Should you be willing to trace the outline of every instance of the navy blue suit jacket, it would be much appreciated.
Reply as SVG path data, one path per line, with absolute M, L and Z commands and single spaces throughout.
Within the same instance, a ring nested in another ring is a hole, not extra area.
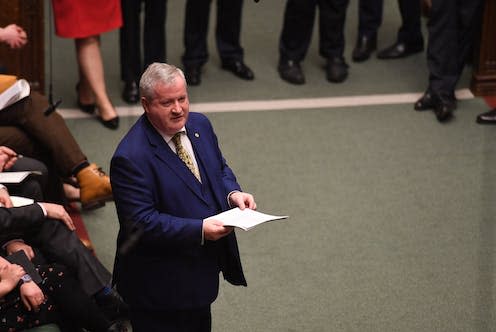
M 124 254 L 118 250 L 114 268 L 114 280 L 120 293 L 132 307 L 146 310 L 185 309 L 205 306 L 211 304 L 217 296 L 220 270 L 226 280 L 235 285 L 246 285 L 234 232 L 217 241 L 208 241 L 202 246 L 202 220 L 210 215 L 228 209 L 227 194 L 234 190 L 241 190 L 232 171 L 227 165 L 220 151 L 215 133 L 209 121 L 203 114 L 190 112 L 186 128 L 198 162 L 202 167 L 202 178 L 210 182 L 215 203 L 215 210 L 205 201 L 201 187 L 191 172 L 171 149 L 145 116 L 141 116 L 120 143 L 111 161 L 110 173 L 113 192 L 120 224 L 118 239 L 118 249 L 129 240 L 133 229 L 137 229 L 139 236 L 131 249 Z

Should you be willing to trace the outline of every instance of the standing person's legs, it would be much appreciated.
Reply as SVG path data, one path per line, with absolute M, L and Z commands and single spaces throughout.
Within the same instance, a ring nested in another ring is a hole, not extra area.
M 348 0 L 319 0 L 319 9 L 320 13 L 319 22 L 319 30 L 320 34 L 319 47 L 319 53 L 327 60 L 326 69 L 326 77 L 329 82 L 336 83 L 341 83 L 348 77 L 348 66 L 345 61 L 343 56 L 345 43 L 344 30 Z
M 139 99 L 138 82 L 142 70 L 141 51 L 141 38 L 140 17 L 142 0 L 121 0 L 122 15 L 123 19 L 123 24 L 119 31 L 120 60 L 121 70 L 121 79 L 124 83 L 124 88 L 122 94 L 123 100 L 131 104 L 137 103 Z
M 372 52 L 376 50 L 377 44 L 377 32 L 382 21 L 383 9 L 383 0 L 359 0 L 358 21 L 359 19 L 358 34 L 355 47 L 352 53 L 352 60 L 356 62 L 361 62 L 367 60 L 370 56 Z
M 75 39 L 77 57 L 81 78 L 81 91 L 88 87 L 95 95 L 96 103 L 100 113 L 100 119 L 105 126 L 115 130 L 118 125 L 118 117 L 114 108 L 108 96 L 106 89 L 104 74 L 103 62 L 100 49 L 100 36 L 92 36 L 90 37 Z
M 145 10 L 144 33 L 144 68 L 154 62 L 166 62 L 166 30 L 167 4 L 167 0 L 145 0 Z
M 315 18 L 317 4 L 317 0 L 288 0 L 285 7 L 283 25 L 279 41 L 279 58 L 278 71 L 281 78 L 286 81 L 293 84 L 305 84 L 305 78 L 300 63 L 304 58 L 308 50 L 310 44 Z
M 420 1 L 416 0 L 398 0 L 398 3 L 402 20 L 402 24 L 398 32 L 397 42 L 402 42 L 408 45 L 409 48 L 413 50 L 423 50 L 423 45 L 424 43 L 421 28 L 421 8 Z
M 211 309 L 209 305 L 208 307 L 183 310 L 175 310 L 151 312 L 149 311 L 135 311 L 131 310 L 131 321 L 133 332 L 211 332 Z

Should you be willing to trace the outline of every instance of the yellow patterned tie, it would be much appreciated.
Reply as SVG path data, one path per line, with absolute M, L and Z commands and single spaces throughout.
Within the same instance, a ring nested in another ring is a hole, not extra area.
M 178 156 L 185 164 L 199 181 L 201 181 L 200 175 L 198 170 L 195 166 L 190 156 L 183 146 L 181 142 L 181 132 L 177 132 L 172 138 L 173 143 L 174 143 L 176 148 L 176 152 Z

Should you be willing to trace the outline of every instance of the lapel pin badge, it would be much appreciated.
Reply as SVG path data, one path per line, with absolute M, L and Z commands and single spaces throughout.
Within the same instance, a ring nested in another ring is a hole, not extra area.
M 197 138 L 201 137 L 200 136 L 199 133 L 195 132 L 194 136 Z

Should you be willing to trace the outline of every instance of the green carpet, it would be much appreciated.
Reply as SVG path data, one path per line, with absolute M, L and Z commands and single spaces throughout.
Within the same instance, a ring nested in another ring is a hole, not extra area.
M 213 307 L 213 331 L 245 332 L 410 331 L 495 331 L 494 276 L 496 169 L 496 130 L 475 124 L 475 115 L 487 109 L 481 98 L 460 101 L 454 122 L 440 125 L 431 112 L 414 112 L 411 104 L 385 105 L 315 109 L 309 104 L 307 109 L 234 113 L 209 113 L 225 156 L 245 191 L 255 194 L 260 211 L 275 214 L 288 214 L 290 219 L 266 224 L 247 232 L 237 232 L 249 287 L 241 288 L 222 283 L 220 295 Z M 211 61 L 206 65 L 202 85 L 189 89 L 192 103 L 215 101 L 260 100 L 422 92 L 426 88 L 427 74 L 424 53 L 397 61 L 381 61 L 374 58 L 363 64 L 354 64 L 349 60 L 356 34 L 356 2 L 349 5 L 346 56 L 351 65 L 349 79 L 341 85 L 330 84 L 325 79 L 317 49 L 316 36 L 303 66 L 307 77 L 307 85 L 295 87 L 280 80 L 276 72 L 278 35 L 281 28 L 284 1 L 262 1 L 257 4 L 246 0 L 243 35 L 247 63 L 255 70 L 256 81 L 244 82 L 221 70 L 210 33 Z M 119 131 L 106 130 L 93 119 L 67 120 L 69 126 L 88 157 L 108 170 L 110 158 L 117 144 L 137 118 L 123 117 Z M 112 268 L 118 224 L 113 202 L 83 216 L 97 253 L 107 267 Z M 56 39 L 57 50 L 54 84 L 56 94 L 64 99 L 63 108 L 74 108 L 76 72 L 72 41 Z M 121 107 L 118 61 L 117 34 L 113 32 L 102 37 L 109 92 L 115 104 Z M 183 12 L 183 2 L 169 2 L 168 37 L 169 63 L 180 64 Z M 396 2 L 387 2 L 378 47 L 385 47 L 393 41 L 400 22 Z M 471 75 L 467 70 L 459 87 L 467 87 Z

